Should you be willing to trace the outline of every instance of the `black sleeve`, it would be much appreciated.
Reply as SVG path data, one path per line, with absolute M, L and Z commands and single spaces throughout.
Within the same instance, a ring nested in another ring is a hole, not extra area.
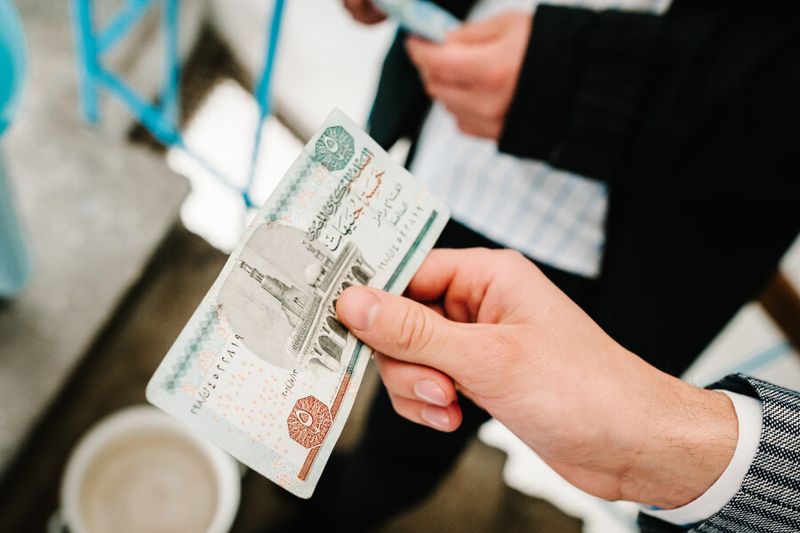
M 772 120 L 800 119 L 797 105 L 800 20 L 800 2 L 753 2 L 704 0 L 676 1 L 666 15 L 611 11 L 595 12 L 582 9 L 541 5 L 535 13 L 529 46 L 499 144 L 500 150 L 516 156 L 544 160 L 556 166 L 599 179 L 612 180 L 642 127 L 659 130 L 657 141 L 680 147 L 701 131 L 712 135 L 726 124 L 718 118 L 710 129 L 703 121 L 710 109 L 727 106 L 731 112 L 754 113 L 754 127 L 758 127 L 758 113 Z

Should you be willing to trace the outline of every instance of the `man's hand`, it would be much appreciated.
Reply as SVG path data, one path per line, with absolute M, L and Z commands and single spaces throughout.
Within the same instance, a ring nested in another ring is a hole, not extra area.
M 344 4 L 346 8 L 351 14 L 353 18 L 362 23 L 367 24 L 374 24 L 382 21 L 387 18 L 385 14 L 375 7 L 371 0 L 344 0 Z
M 457 428 L 461 419 L 456 390 L 472 399 L 515 433 L 568 481 L 588 492 L 607 499 L 625 499 L 669 508 L 687 503 L 703 493 L 726 468 L 737 443 L 737 419 L 729 399 L 721 393 L 698 389 L 655 369 L 616 343 L 524 257 L 512 251 L 464 250 L 433 250 L 410 284 L 405 298 L 362 287 L 348 288 L 339 299 L 337 309 L 340 318 L 356 336 L 375 349 L 378 366 L 397 413 L 411 420 L 446 432 Z
M 433 99 L 442 103 L 455 117 L 459 128 L 468 134 L 497 140 L 502 131 L 506 115 L 514 94 L 531 32 L 532 15 L 525 12 L 509 12 L 478 23 L 468 23 L 449 33 L 446 41 L 442 44 L 435 44 L 413 37 L 408 40 L 407 47 L 410 57 L 418 68 L 427 92 Z

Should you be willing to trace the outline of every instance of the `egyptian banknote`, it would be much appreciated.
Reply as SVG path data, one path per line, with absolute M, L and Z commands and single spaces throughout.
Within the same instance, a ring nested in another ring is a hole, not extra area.
M 447 209 L 339 110 L 334 110 L 285 175 L 247 230 L 220 274 L 147 385 L 148 400 L 175 417 L 253 469 L 300 497 L 310 497 L 348 416 L 371 352 L 337 321 L 336 300 L 346 287 L 361 284 L 401 294 L 450 217 Z
M 408 31 L 431 41 L 439 43 L 444 41 L 448 32 L 458 27 L 462 22 L 443 8 L 428 0 L 373 0 L 376 6 L 382 11 L 397 21 L 399 25 Z

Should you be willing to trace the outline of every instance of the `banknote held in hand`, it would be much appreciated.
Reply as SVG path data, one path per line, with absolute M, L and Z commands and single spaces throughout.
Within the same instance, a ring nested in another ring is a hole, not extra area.
M 336 317 L 336 300 L 351 285 L 367 285 L 400 294 L 440 234 L 449 217 L 447 209 L 338 109 L 334 111 L 307 145 L 251 223 L 220 274 L 151 379 L 147 389 L 147 399 L 247 465 L 299 497 L 310 497 L 351 409 L 371 351 L 348 332 Z

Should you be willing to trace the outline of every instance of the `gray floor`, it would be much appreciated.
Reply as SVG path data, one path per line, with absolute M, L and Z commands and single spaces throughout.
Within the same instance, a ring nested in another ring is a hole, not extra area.
M 32 282 L 16 301 L 0 309 L 0 474 L 17 451 L 21 440 L 54 397 L 131 286 L 135 284 L 154 251 L 172 225 L 188 189 L 186 181 L 168 170 L 160 155 L 132 146 L 125 138 L 87 128 L 79 118 L 71 28 L 67 11 L 68 2 L 45 3 L 28 0 L 19 3 L 28 43 L 30 69 L 22 100 L 22 110 L 2 140 L 11 183 L 33 254 L 34 273 Z M 112 112 L 103 125 L 130 129 L 130 119 L 115 126 Z

